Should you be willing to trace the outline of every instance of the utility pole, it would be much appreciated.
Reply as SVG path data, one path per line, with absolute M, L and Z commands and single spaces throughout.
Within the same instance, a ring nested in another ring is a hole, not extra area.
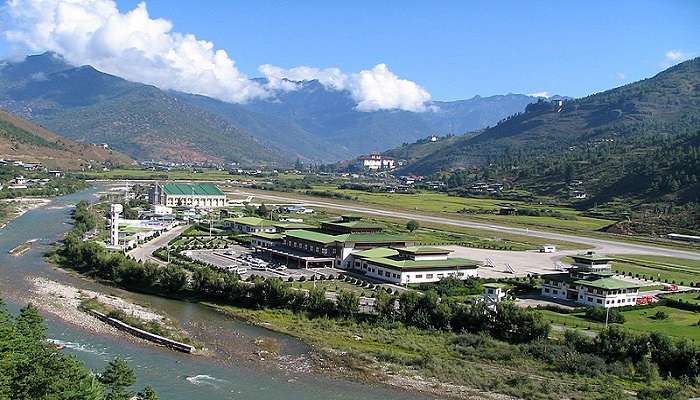
M 608 307 L 606 307 L 606 312 L 605 327 L 607 330 L 609 317 L 609 312 L 610 308 Z

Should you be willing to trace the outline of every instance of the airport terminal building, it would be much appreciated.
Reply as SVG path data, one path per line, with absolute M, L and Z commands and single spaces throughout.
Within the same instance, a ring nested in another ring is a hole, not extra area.
M 170 207 L 194 207 L 207 209 L 225 207 L 226 205 L 226 196 L 216 185 L 207 183 L 169 183 L 163 184 L 157 183 L 151 189 L 149 193 L 149 202 L 154 205 L 160 205 Z

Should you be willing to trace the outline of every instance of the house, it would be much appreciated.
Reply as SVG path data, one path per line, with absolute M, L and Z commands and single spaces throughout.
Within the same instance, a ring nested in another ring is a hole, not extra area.
M 518 210 L 516 208 L 508 206 L 504 206 L 499 208 L 499 215 L 517 215 Z
M 224 227 L 238 233 L 248 234 L 257 233 L 274 233 L 278 230 L 274 225 L 274 221 L 264 219 L 257 217 L 240 217 L 238 218 L 231 218 L 224 220 Z
M 64 176 L 64 174 L 62 171 L 58 170 L 50 170 L 49 169 L 48 174 L 54 177 L 59 178 Z
M 395 160 L 392 158 L 384 156 L 378 153 L 372 153 L 365 156 L 361 156 L 359 159 L 363 168 L 375 171 L 382 170 L 390 170 L 395 168 Z
M 590 252 L 573 256 L 573 267 L 566 273 L 542 275 L 543 281 L 542 295 L 550 298 L 573 301 L 586 306 L 598 306 L 608 308 L 635 305 L 640 297 L 639 292 L 641 285 L 615 278 L 615 274 L 611 271 L 610 258 Z
M 154 205 L 161 205 L 171 207 L 195 207 L 209 209 L 222 207 L 226 206 L 226 196 L 216 185 L 207 183 L 185 184 L 187 183 L 172 183 L 160 184 L 158 183 L 151 188 L 149 195 L 149 202 Z
M 425 247 L 409 246 L 407 247 L 380 247 L 352 253 L 352 269 L 369 277 L 396 284 L 407 285 L 405 284 L 436 282 L 449 277 L 462 280 L 477 276 L 477 262 L 472 260 L 448 257 L 450 250 L 433 247 Z
M 499 283 L 483 283 L 484 291 L 482 296 L 488 305 L 494 305 L 499 302 L 503 300 L 506 296 L 506 290 L 507 286 L 503 284 Z

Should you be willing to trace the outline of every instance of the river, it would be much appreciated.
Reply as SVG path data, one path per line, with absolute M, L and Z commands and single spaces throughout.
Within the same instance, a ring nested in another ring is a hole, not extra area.
M 71 208 L 80 200 L 94 201 L 97 189 L 93 188 L 78 193 L 53 199 L 48 205 L 30 211 L 9 223 L 0 233 L 0 293 L 13 312 L 26 302 L 31 283 L 28 278 L 40 276 L 77 287 L 108 293 L 113 293 L 166 314 L 178 323 L 214 353 L 213 357 L 187 355 L 125 337 L 97 335 L 49 315 L 47 319 L 49 337 L 65 344 L 65 351 L 74 355 L 94 370 L 102 369 L 107 362 L 117 356 L 127 359 L 137 375 L 136 389 L 148 384 L 155 388 L 162 400 L 268 399 L 373 399 L 390 400 L 431 398 L 419 394 L 406 392 L 379 384 L 358 383 L 327 377 L 319 374 L 295 370 L 295 364 L 308 362 L 309 347 L 298 340 L 232 319 L 200 305 L 146 295 L 130 293 L 106 286 L 57 270 L 43 260 L 43 255 L 70 227 L 69 221 Z M 276 342 L 289 368 L 280 368 L 277 363 L 266 363 L 252 357 L 256 338 Z M 19 244 L 36 239 L 32 249 L 22 257 L 12 257 L 7 252 Z

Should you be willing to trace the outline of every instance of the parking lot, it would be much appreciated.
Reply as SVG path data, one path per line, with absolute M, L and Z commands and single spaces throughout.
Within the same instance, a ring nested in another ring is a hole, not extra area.
M 194 259 L 210 264 L 222 269 L 237 272 L 243 280 L 253 275 L 265 278 L 272 277 L 278 277 L 285 280 L 291 277 L 296 280 L 304 276 L 307 280 L 315 275 L 320 276 L 337 275 L 343 271 L 332 268 L 318 268 L 308 269 L 288 268 L 283 265 L 284 263 L 277 260 L 260 257 L 251 249 L 240 245 L 233 245 L 226 249 L 189 250 L 182 253 Z

